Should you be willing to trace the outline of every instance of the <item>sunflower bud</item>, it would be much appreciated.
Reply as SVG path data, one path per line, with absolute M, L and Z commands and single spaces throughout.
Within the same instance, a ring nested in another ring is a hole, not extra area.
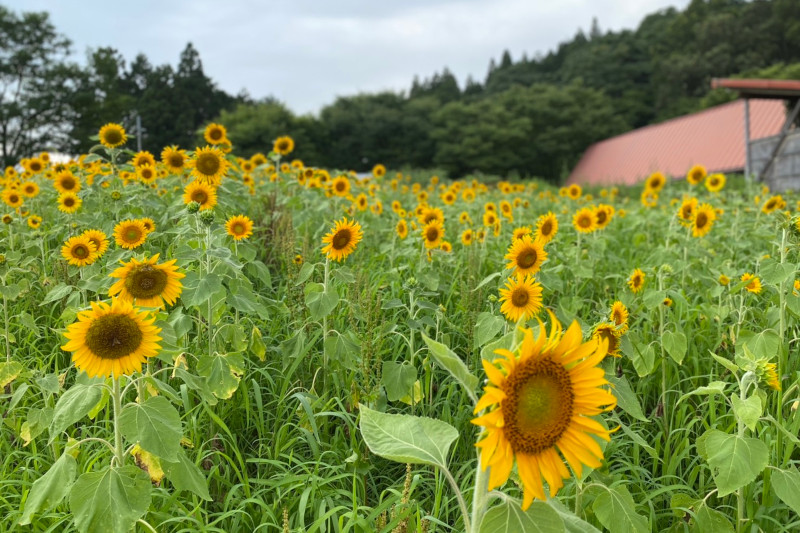
M 188 204 L 187 203 L 186 209 L 188 213 L 193 214 L 197 213 L 200 209 L 200 205 L 197 201 L 193 201 Z
M 0 254 L 0 265 L 4 264 L 6 262 L 6 258 L 4 254 Z
M 112 199 L 113 200 L 117 201 L 121 199 L 121 193 L 118 191 L 112 191 L 111 195 L 110 195 Z
M 214 219 L 214 213 L 210 210 L 205 210 L 198 214 L 201 222 L 207 226 L 209 226 L 213 223 Z

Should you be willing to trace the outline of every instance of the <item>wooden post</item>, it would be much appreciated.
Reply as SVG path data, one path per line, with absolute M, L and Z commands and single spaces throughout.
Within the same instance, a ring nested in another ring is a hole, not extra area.
M 751 171 L 750 164 L 750 128 L 749 105 L 749 98 L 744 98 L 744 129 L 745 151 L 745 179 L 749 179 Z

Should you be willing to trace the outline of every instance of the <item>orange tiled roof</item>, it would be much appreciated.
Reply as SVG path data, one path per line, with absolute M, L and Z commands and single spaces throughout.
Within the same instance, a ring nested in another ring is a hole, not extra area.
M 643 180 L 653 172 L 660 171 L 672 176 L 682 178 L 693 165 L 702 164 L 711 172 L 741 172 L 745 167 L 744 100 L 739 100 L 642 128 L 596 143 L 588 148 L 569 176 L 567 184 L 575 183 L 596 185 L 617 184 L 632 184 Z M 750 99 L 750 140 L 776 135 L 780 131 L 786 116 L 784 104 L 782 100 Z

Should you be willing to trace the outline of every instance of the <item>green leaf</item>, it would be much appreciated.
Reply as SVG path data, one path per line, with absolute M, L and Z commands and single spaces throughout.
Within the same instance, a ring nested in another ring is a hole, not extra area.
M 552 507 L 557 512 L 564 524 L 567 533 L 601 533 L 598 529 L 580 518 L 558 501 L 558 499 L 549 499 L 546 503 Z
M 645 377 L 653 372 L 655 365 L 655 351 L 652 344 L 644 345 L 632 340 L 633 335 L 630 334 L 623 337 L 621 344 L 621 350 L 623 354 L 631 360 L 639 377 Z
M 446 369 L 463 387 L 473 402 L 477 402 L 477 398 L 475 391 L 479 383 L 479 378 L 472 374 L 464 362 L 447 346 L 428 337 L 423 333 L 422 335 L 423 339 L 437 363 Z
M 315 268 L 315 264 L 311 263 L 304 263 L 300 269 L 297 279 L 295 282 L 296 286 L 304 283 L 310 278 L 313 273 Z
M 109 468 L 96 472 L 91 472 L 81 475 L 72 487 L 69 500 L 76 527 L 80 532 L 129 533 L 138 519 L 142 517 L 150 506 L 151 496 L 151 482 L 148 474 L 133 465 L 121 467 Z
M 739 420 L 748 427 L 751 431 L 755 431 L 757 423 L 763 411 L 763 405 L 760 397 L 754 394 L 745 400 L 740 399 L 738 395 L 734 394 L 730 397 L 734 412 L 738 420 Z
M 720 364 L 731 372 L 734 373 L 738 372 L 739 368 L 734 362 L 728 359 L 715 354 L 709 351 L 709 354 Z
M 779 498 L 796 513 L 800 516 L 800 473 L 797 469 L 793 468 L 789 470 L 776 470 L 772 471 L 772 480 L 774 489 Z
M 0 296 L 5 297 L 8 301 L 12 301 L 16 299 L 19 295 L 23 288 L 20 284 L 13 284 L 9 285 L 0 285 Z
M 222 288 L 222 281 L 219 275 L 212 273 L 201 276 L 197 285 L 195 288 L 187 287 L 181 298 L 184 303 L 189 306 L 199 306 L 207 303 L 210 298 Z
M 473 290 L 473 292 L 478 290 L 490 282 L 494 279 L 502 275 L 501 274 L 500 272 L 495 272 L 485 277 Z
M 54 440 L 56 436 L 62 432 L 68 427 L 77 422 L 87 415 L 91 410 L 101 399 L 103 395 L 103 385 L 99 383 L 87 384 L 76 383 L 60 397 L 55 407 L 53 418 L 49 428 L 50 442 Z
M 490 341 L 503 329 L 506 321 L 501 317 L 489 312 L 483 312 L 478 315 L 478 319 L 474 331 L 474 347 L 478 348 Z
M 197 371 L 200 376 L 205 378 L 209 387 L 215 396 L 220 399 L 229 399 L 234 393 L 238 387 L 240 379 L 244 371 L 244 361 L 241 354 L 234 354 L 214 353 L 212 356 L 204 355 L 200 357 L 197 364 Z
M 39 305 L 43 306 L 62 299 L 70 294 L 74 289 L 74 287 L 67 285 L 63 283 L 59 283 L 54 287 L 48 293 Z
M 316 321 L 328 316 L 336 307 L 339 301 L 338 295 L 332 287 L 328 287 L 326 291 L 324 284 L 318 283 L 307 284 L 305 291 L 305 303 L 309 310 L 311 318 Z
M 359 403 L 360 415 L 360 430 L 365 441 L 372 453 L 388 459 L 402 463 L 425 464 L 446 468 L 447 456 L 451 445 L 459 436 L 459 431 L 445 422 L 429 418 L 381 413 Z
M 787 263 L 782 264 L 772 259 L 767 259 L 762 262 L 759 271 L 759 276 L 763 281 L 764 283 L 777 286 L 794 276 L 795 271 L 795 265 Z
M 382 382 L 386 392 L 389 401 L 397 401 L 406 396 L 410 395 L 413 386 L 417 378 L 417 369 L 408 362 L 399 363 L 388 361 L 384 361 L 382 365 Z
M 199 467 L 187 457 L 181 448 L 178 453 L 174 462 L 162 460 L 162 468 L 166 476 L 172 483 L 178 492 L 185 490 L 192 492 L 207 501 L 211 500 L 208 490 L 207 481 Z
M 12 361 L 8 362 L 4 362 L 0 363 L 0 389 L 5 387 L 16 379 L 17 379 L 24 369 L 23 365 L 16 361 Z
M 701 502 L 694 512 L 694 526 L 691 531 L 694 533 L 734 533 L 734 529 L 732 525 L 725 515 L 709 507 L 705 504 Z
M 781 339 L 777 332 L 771 329 L 767 329 L 756 333 L 746 330 L 742 330 L 737 341 L 737 348 L 742 345 L 747 347 L 757 359 L 763 358 L 772 359 L 778 355 L 782 344 Z
M 725 496 L 754 481 L 767 465 L 768 459 L 768 447 L 758 439 L 741 437 L 724 433 L 718 430 L 712 429 L 703 434 L 704 442 L 702 450 L 698 449 L 711 466 L 719 497 Z
M 263 341 L 262 336 L 260 331 L 257 327 L 253 327 L 251 332 L 249 350 L 256 355 L 261 362 L 265 362 L 266 346 Z
M 663 347 L 674 361 L 680 365 L 685 356 L 688 348 L 687 338 L 683 332 L 679 332 L 665 331 L 662 339 Z
M 24 525 L 30 524 L 34 514 L 52 509 L 65 498 L 75 480 L 77 473 L 77 462 L 73 456 L 65 452 L 51 467 L 44 475 L 34 482 L 25 502 L 19 524 Z
M 142 403 L 130 403 L 123 408 L 119 418 L 120 429 L 123 435 L 132 442 L 139 442 L 141 448 L 160 458 L 170 461 L 175 460 L 180 449 L 180 441 L 182 437 L 182 430 L 180 417 L 177 411 L 167 399 L 162 396 L 155 396 L 149 398 Z
M 679 404 L 688 397 L 694 395 L 709 395 L 709 396 L 723 393 L 727 383 L 722 381 L 713 381 L 706 386 L 702 386 L 681 396 L 678 401 Z
M 623 486 L 612 488 L 603 486 L 604 490 L 595 500 L 592 507 L 599 521 L 612 533 L 649 533 L 649 528 L 648 520 L 643 516 L 636 513 L 634 500 L 627 489 Z
M 488 510 L 483 517 L 479 529 L 479 533 L 562 533 L 566 531 L 564 523 L 559 514 L 545 502 L 534 501 L 525 512 L 516 502 L 507 501 Z
M 635 419 L 645 422 L 649 421 L 644 414 L 637 395 L 634 392 L 627 380 L 623 377 L 618 378 L 612 375 L 607 375 L 606 378 L 613 387 L 612 391 L 617 400 L 619 407 Z

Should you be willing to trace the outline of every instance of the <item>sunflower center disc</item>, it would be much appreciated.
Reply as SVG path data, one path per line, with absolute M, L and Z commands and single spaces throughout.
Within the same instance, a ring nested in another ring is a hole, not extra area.
M 67 207 L 72 207 L 74 204 L 74 200 L 71 198 L 66 198 L 63 203 Z
M 119 131 L 113 130 L 108 130 L 105 135 L 105 139 L 108 144 L 119 144 L 122 139 Z
M 606 219 L 606 215 L 605 211 L 599 210 L 597 213 L 597 220 L 598 224 L 604 224 Z
M 530 249 L 520 254 L 517 261 L 519 266 L 525 269 L 529 268 L 535 264 L 537 260 L 537 254 L 535 250 Z
M 126 237 L 128 241 L 133 242 L 138 241 L 141 235 L 139 231 L 135 228 L 131 228 L 126 231 Z
M 202 154 L 197 160 L 196 167 L 199 172 L 205 175 L 211 176 L 216 174 L 219 170 L 221 164 L 217 156 L 213 154 Z
M 618 349 L 619 341 L 611 329 L 612 328 L 604 327 L 597 331 L 601 339 L 605 339 L 608 343 L 607 352 L 608 354 L 614 353 Z
M 85 341 L 86 345 L 93 354 L 103 359 L 119 359 L 132 353 L 140 347 L 143 335 L 136 321 L 128 316 L 115 314 L 100 316 L 87 329 Z
M 332 240 L 332 245 L 334 249 L 339 250 L 343 249 L 350 243 L 351 239 L 351 235 L 349 230 L 343 229 L 336 233 L 336 234 Z
M 520 287 L 514 290 L 511 298 L 512 304 L 516 307 L 523 307 L 527 305 L 530 298 L 528 292 L 525 288 Z
M 75 186 L 75 181 L 71 178 L 64 178 L 61 183 L 63 188 L 70 190 L 74 188 Z
M 233 232 L 237 235 L 242 235 L 245 233 L 244 226 L 240 223 L 238 223 L 233 226 Z
M 192 200 L 202 205 L 206 202 L 208 198 L 207 194 L 203 191 L 197 190 L 199 191 L 195 191 L 192 195 Z
M 697 214 L 696 223 L 697 228 L 701 229 L 704 228 L 707 223 L 707 216 L 705 213 L 701 212 Z
M 166 273 L 150 265 L 140 265 L 131 271 L 126 278 L 125 286 L 128 292 L 135 298 L 145 299 L 161 295 L 167 284 L 168 278 Z
M 84 258 L 88 256 L 87 249 L 83 246 L 78 246 L 73 250 L 73 254 L 77 257 L 80 258 Z
M 591 226 L 591 220 L 588 216 L 584 216 L 579 219 L 579 225 L 584 228 L 587 228 Z
M 547 357 L 539 360 L 530 359 L 516 368 L 507 378 L 503 388 L 508 398 L 501 404 L 505 423 L 504 431 L 515 453 L 537 454 L 553 446 L 561 437 L 571 422 L 574 398 L 570 376 L 563 366 Z
M 542 225 L 541 230 L 541 234 L 544 236 L 548 236 L 551 232 L 551 223 L 548 221 Z

